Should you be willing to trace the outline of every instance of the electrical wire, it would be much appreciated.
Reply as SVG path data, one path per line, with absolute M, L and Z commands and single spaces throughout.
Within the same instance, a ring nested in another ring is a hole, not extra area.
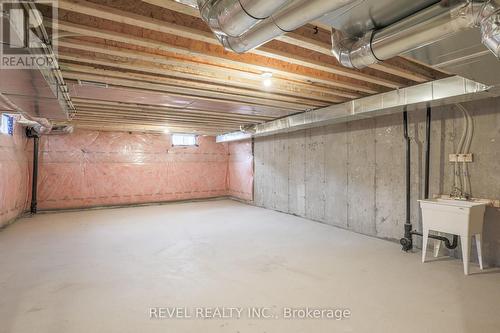
M 463 154 L 469 154 L 472 141 L 474 134 L 474 120 L 469 111 L 464 107 L 460 104 L 456 104 L 464 113 L 466 117 L 467 125 L 467 134 L 464 147 Z M 472 196 L 471 193 L 470 175 L 469 175 L 467 162 L 464 161 L 462 164 L 463 189 L 465 198 L 469 198 Z
M 457 158 L 454 163 L 454 182 L 451 194 L 449 195 L 452 197 L 462 197 L 464 192 L 463 185 L 461 178 L 462 170 L 461 166 Z M 466 111 L 460 104 L 456 104 L 457 108 L 462 112 L 464 120 L 464 127 L 457 149 L 456 154 L 462 154 L 466 140 L 468 136 L 469 128 L 469 122 L 466 113 Z

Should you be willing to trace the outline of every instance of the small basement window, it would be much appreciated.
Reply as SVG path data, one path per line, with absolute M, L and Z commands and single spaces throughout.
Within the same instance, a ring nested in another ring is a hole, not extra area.
M 195 134 L 172 134 L 172 146 L 197 146 L 197 135 Z

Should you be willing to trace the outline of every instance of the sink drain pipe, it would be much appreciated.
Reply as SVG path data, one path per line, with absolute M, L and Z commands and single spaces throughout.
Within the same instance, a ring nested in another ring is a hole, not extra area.
M 411 217 L 411 138 L 409 137 L 408 126 L 408 114 L 406 109 L 403 113 L 403 127 L 406 149 L 406 219 L 404 227 L 405 231 L 404 238 L 399 239 L 402 246 L 402 250 L 407 252 L 413 249 L 413 235 L 422 236 L 422 233 L 412 230 Z M 430 147 L 431 125 L 431 120 L 432 110 L 430 106 L 427 106 L 426 119 L 426 139 L 425 162 L 424 198 L 429 199 L 430 164 Z M 447 237 L 435 235 L 430 235 L 427 237 L 434 239 L 443 241 L 447 249 L 455 249 L 458 244 L 458 236 L 454 234 L 452 243 Z

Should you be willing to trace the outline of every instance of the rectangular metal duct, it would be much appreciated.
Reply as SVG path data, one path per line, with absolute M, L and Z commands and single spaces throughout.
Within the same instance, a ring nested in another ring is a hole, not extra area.
M 239 131 L 237 132 L 233 132 L 220 135 L 219 134 L 216 138 L 216 142 L 218 143 L 225 142 L 238 141 L 252 138 L 252 134 L 245 132 Z
M 251 133 L 255 137 L 293 131 L 343 122 L 401 112 L 405 109 L 409 111 L 425 107 L 429 104 L 433 107 L 489 97 L 499 96 L 499 91 L 489 91 L 489 86 L 458 76 L 447 78 L 433 81 L 409 87 L 358 99 L 344 103 L 309 111 L 253 126 L 245 134 Z M 248 137 L 237 132 L 218 137 L 216 142 L 222 142 L 240 140 Z

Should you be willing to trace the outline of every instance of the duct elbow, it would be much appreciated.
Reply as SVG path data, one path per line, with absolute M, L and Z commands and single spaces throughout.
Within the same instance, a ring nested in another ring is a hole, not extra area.
M 332 49 L 332 52 L 334 56 L 341 65 L 348 68 L 355 68 L 352 63 L 350 53 L 351 52 L 347 49 L 340 49 L 336 48 L 338 49 Z
M 221 35 L 216 35 L 217 38 L 225 50 L 239 54 L 241 54 L 247 51 L 246 47 L 242 44 L 241 39 L 237 37 L 232 37 Z
M 483 43 L 499 60 L 500 58 L 500 34 L 495 35 L 497 36 L 493 36 L 483 37 Z
M 379 63 L 381 60 L 377 58 L 372 48 L 372 43 L 373 31 L 369 31 L 362 37 L 355 42 L 352 47 L 350 56 L 352 64 L 355 68 L 360 69 Z
M 342 66 L 350 68 L 354 68 L 351 61 L 350 56 L 350 47 L 352 44 L 352 40 L 345 38 L 344 34 L 340 31 L 332 30 L 331 38 L 332 46 L 331 50 L 332 54 Z
M 241 54 L 256 48 L 260 46 L 268 41 L 268 36 L 277 36 L 284 32 L 275 24 L 273 18 L 271 17 L 262 22 L 258 25 L 251 29 L 246 33 L 241 36 L 237 37 L 225 36 L 217 36 L 219 40 L 222 44 L 226 50 Z
M 202 18 L 216 35 L 230 36 L 237 37 L 245 32 L 257 23 L 259 22 L 259 20 L 247 14 L 242 7 L 239 1 L 229 0 L 211 1 L 213 0 L 198 0 L 198 6 Z
M 495 1 L 490 1 L 484 8 L 483 12 L 485 17 L 480 21 L 482 43 L 498 58 L 500 58 L 500 5 Z
M 346 38 L 342 32 L 338 31 L 332 31 L 332 54 L 342 66 L 350 68 L 362 69 L 371 65 L 380 62 L 373 53 L 371 47 L 371 43 L 372 31 L 357 40 Z
M 266 19 L 279 9 L 285 5 L 290 0 L 277 0 L 273 1 L 263 0 L 198 0 L 198 6 L 202 18 L 216 35 L 221 35 L 236 38 L 241 36 L 259 23 Z

